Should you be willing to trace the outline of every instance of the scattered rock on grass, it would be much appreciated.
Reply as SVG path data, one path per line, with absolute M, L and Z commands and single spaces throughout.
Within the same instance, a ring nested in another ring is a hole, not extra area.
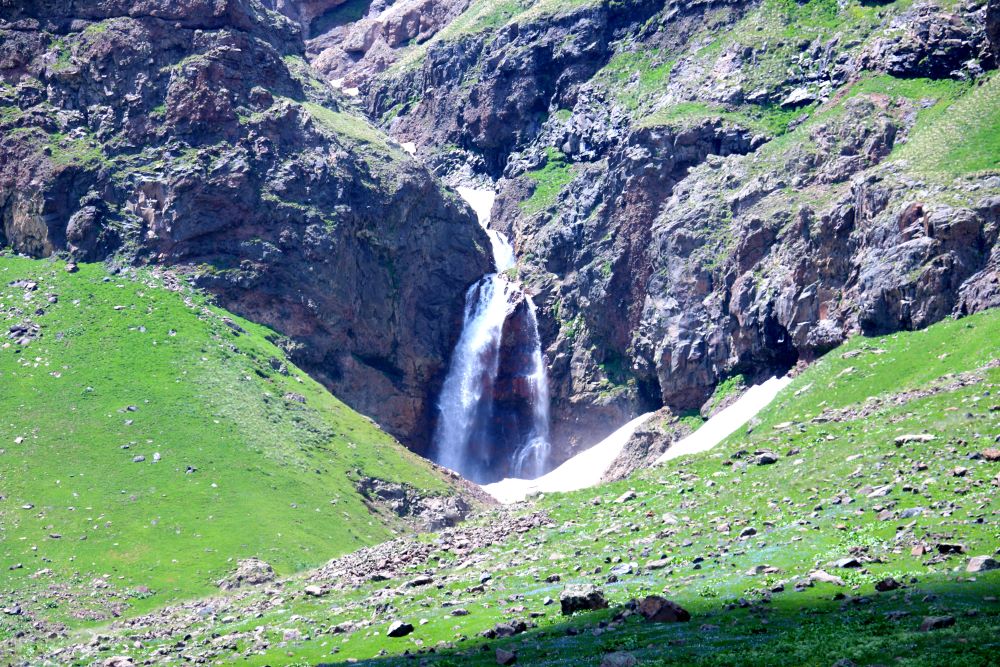
M 629 490 L 617 498 L 615 502 L 620 504 L 627 502 L 636 498 L 637 494 L 633 491 Z
M 515 652 L 509 651 L 501 648 L 497 648 L 495 654 L 497 665 L 510 665 L 515 664 L 517 660 L 517 656 Z
M 887 577 L 875 584 L 875 589 L 880 592 L 886 592 L 896 590 L 902 587 L 900 582 L 891 577 Z
M 131 658 L 126 656 L 113 656 L 108 658 L 102 663 L 104 667 L 135 667 L 135 664 Z
M 638 606 L 638 611 L 647 621 L 661 623 L 686 622 L 690 620 L 690 613 L 677 604 L 660 596 L 652 595 L 643 599 Z
M 761 452 L 755 457 L 754 461 L 756 465 L 768 465 L 772 464 L 777 463 L 778 459 L 777 455 L 771 452 Z
M 977 556 L 970 559 L 966 569 L 970 573 L 982 572 L 991 570 L 1000 569 L 1000 562 L 989 556 Z
M 617 652 L 604 655 L 600 664 L 600 667 L 634 667 L 638 664 L 636 659 L 632 654 L 625 652 Z
M 602 609 L 607 608 L 608 604 L 602 592 L 592 585 L 576 585 L 565 588 L 560 595 L 561 614 L 570 615 L 577 611 Z
M 843 580 L 839 577 L 830 574 L 823 570 L 815 570 L 809 574 L 810 580 L 833 584 L 836 585 L 841 586 L 845 585 Z
M 406 636 L 413 632 L 414 628 L 412 624 L 399 621 L 395 621 L 389 625 L 386 635 L 389 637 L 397 638 Z
M 894 441 L 897 446 L 904 444 L 919 442 L 929 442 L 934 440 L 935 436 L 931 434 L 904 434 L 895 438 Z
M 951 627 L 955 624 L 955 618 L 952 616 L 930 616 L 924 618 L 920 626 L 919 630 L 923 632 Z

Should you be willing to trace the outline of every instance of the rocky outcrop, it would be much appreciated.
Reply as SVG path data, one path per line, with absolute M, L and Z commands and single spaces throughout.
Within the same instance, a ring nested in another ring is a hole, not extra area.
M 610 44 L 620 29 L 649 17 L 655 10 L 656 2 L 633 1 L 622 3 L 585 3 L 556 13 L 512 22 L 494 31 L 460 33 L 456 38 L 432 42 L 412 66 L 393 70 L 371 82 L 365 97 L 372 117 L 393 118 L 389 124 L 393 135 L 422 147 L 453 145 L 467 150 L 481 160 L 482 168 L 494 177 L 502 173 L 509 154 L 535 137 L 552 108 L 571 108 L 580 85 L 588 80 L 611 55 Z
M 464 289 L 489 268 L 488 241 L 470 210 L 388 139 L 353 112 L 310 72 L 297 26 L 251 0 L 108 2 L 53 1 L 0 7 L 0 244 L 37 257 L 64 251 L 79 259 L 158 263 L 187 267 L 226 307 L 277 330 L 294 359 L 355 408 L 370 415 L 419 452 L 426 447 L 433 417 L 432 399 L 459 330 Z
M 965 78 L 982 72 L 979 60 L 992 60 L 984 30 L 983 11 L 971 12 L 946 11 L 932 4 L 919 4 L 899 16 L 889 24 L 888 37 L 875 39 L 860 57 L 859 68 L 885 72 L 900 77 Z
M 359 20 L 335 25 L 323 34 L 312 34 L 308 46 L 311 61 L 316 68 L 332 79 L 341 80 L 345 87 L 367 90 L 373 79 L 409 53 L 414 46 L 425 43 L 468 8 L 469 0 L 399 0 L 395 2 L 373 2 L 365 16 Z
M 466 498 L 473 498 L 484 505 L 492 505 L 496 502 L 475 485 L 465 483 L 459 478 L 455 480 L 462 488 L 464 495 L 435 496 L 422 494 L 420 490 L 408 485 L 369 477 L 364 477 L 357 482 L 356 487 L 359 493 L 363 496 L 375 507 L 384 507 L 397 516 L 415 522 L 421 530 L 436 531 L 457 525 L 469 515 L 473 508 Z
M 231 574 L 216 583 L 221 590 L 233 590 L 248 586 L 258 586 L 275 581 L 276 575 L 271 565 L 257 558 L 239 560 L 237 569 Z
M 667 408 L 662 408 L 636 429 L 635 433 L 626 442 L 618 455 L 603 474 L 602 481 L 610 482 L 627 478 L 634 472 L 654 465 L 658 458 L 667 451 L 673 443 L 691 433 L 691 426 L 682 421 Z

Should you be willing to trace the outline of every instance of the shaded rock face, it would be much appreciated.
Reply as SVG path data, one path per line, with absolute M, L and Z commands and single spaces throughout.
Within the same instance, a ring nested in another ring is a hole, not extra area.
M 430 175 L 366 122 L 349 111 L 308 71 L 297 26 L 252 0 L 95 2 L 51 1 L 0 9 L 0 224 L 0 244 L 37 257 L 64 251 L 83 261 L 108 259 L 187 266 L 230 309 L 277 329 L 297 361 L 355 408 L 371 416 L 419 452 L 425 448 L 433 417 L 431 394 L 439 384 L 461 321 L 462 297 L 467 286 L 489 269 L 488 241 L 470 210 L 453 195 L 443 193 Z
M 345 4 L 347 0 L 262 0 L 262 4 L 269 9 L 280 13 L 296 22 L 299 26 L 303 35 L 308 37 L 321 27 L 315 25 L 322 17 L 332 13 Z
M 1000 0 L 990 0 L 987 4 L 985 19 L 985 26 L 986 34 L 992 49 L 994 66 L 1000 65 Z
M 426 42 L 469 7 L 471 0 L 386 0 L 381 2 L 377 1 L 371 3 L 365 16 L 358 21 L 333 23 L 326 31 L 309 34 L 308 53 L 314 66 L 330 78 L 342 80 L 345 87 L 356 87 L 366 91 L 372 80 L 396 62 L 405 52 L 408 47 Z
M 984 33 L 984 10 L 973 12 L 949 12 L 928 3 L 916 6 L 896 19 L 889 28 L 897 35 L 875 40 L 861 57 L 859 65 L 873 71 L 882 71 L 900 77 L 961 78 L 968 76 L 966 68 L 969 61 L 981 58 L 992 62 L 994 56 L 989 53 L 989 44 Z
M 514 476 L 513 462 L 516 451 L 532 437 L 535 425 L 535 401 L 539 400 L 531 376 L 535 369 L 533 358 L 537 343 L 527 300 L 522 297 L 504 324 L 500 347 L 499 372 L 493 389 L 494 409 L 491 426 L 489 430 L 491 442 L 489 459 L 491 476 L 496 479 Z
M 756 140 L 735 133 L 719 140 L 720 127 L 698 126 L 694 143 L 698 163 L 669 175 L 659 166 L 672 164 L 667 147 L 679 145 L 647 133 L 629 139 L 646 150 L 634 173 L 647 173 L 655 185 L 637 186 L 642 177 L 633 175 L 621 191 L 608 184 L 627 172 L 612 154 L 604 178 L 585 167 L 563 193 L 556 213 L 531 220 L 517 213 L 509 222 L 517 246 L 534 248 L 526 270 L 538 272 L 526 281 L 540 292 L 541 325 L 550 348 L 556 440 L 567 451 L 624 421 L 608 416 L 613 405 L 626 416 L 665 404 L 676 413 L 701 407 L 720 378 L 740 372 L 755 380 L 785 372 L 799 360 L 811 360 L 840 343 L 851 331 L 875 334 L 925 326 L 952 313 L 972 312 L 997 303 L 995 247 L 998 221 L 995 197 L 975 197 L 967 208 L 945 205 L 931 192 L 923 202 L 910 201 L 909 184 L 890 167 L 878 168 L 906 126 L 906 110 L 885 110 L 866 98 L 849 101 L 843 118 L 816 129 L 810 148 L 743 156 Z M 791 185 L 803 189 L 817 186 L 835 195 L 819 206 L 799 203 L 786 194 Z M 503 186 L 516 199 L 523 183 Z M 599 413 L 610 425 L 587 422 Z M 642 460 L 653 452 L 634 452 Z
M 635 130 L 600 165 L 581 165 L 578 177 L 570 184 L 558 213 L 551 217 L 524 218 L 518 202 L 531 193 L 531 182 L 516 172 L 529 169 L 542 157 L 528 152 L 509 171 L 511 177 L 502 182 L 495 216 L 499 228 L 508 231 L 518 246 L 530 244 L 543 266 L 530 268 L 529 285 L 538 292 L 541 302 L 559 307 L 543 308 L 539 318 L 543 338 L 549 345 L 554 440 L 558 460 L 608 435 L 637 411 L 659 408 L 662 402 L 657 379 L 652 374 L 638 377 L 628 356 L 632 335 L 642 318 L 646 287 L 655 269 L 647 253 L 652 240 L 650 220 L 665 206 L 677 184 L 691 168 L 713 155 L 746 154 L 754 143 L 749 133 L 711 122 L 682 132 L 654 128 Z

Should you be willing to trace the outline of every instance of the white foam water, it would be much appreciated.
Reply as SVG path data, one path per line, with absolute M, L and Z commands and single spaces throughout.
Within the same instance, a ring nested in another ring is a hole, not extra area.
M 500 350 L 504 324 L 523 296 L 528 306 L 529 337 L 533 345 L 530 370 L 526 378 L 528 399 L 531 403 L 532 421 L 529 436 L 514 450 L 511 468 L 517 476 L 537 477 L 545 472 L 550 454 L 549 431 L 549 398 L 547 374 L 537 324 L 535 303 L 503 272 L 515 265 L 514 251 L 506 236 L 488 227 L 495 194 L 490 190 L 460 187 L 456 190 L 476 212 L 480 223 L 488 233 L 497 272 L 485 276 L 467 291 L 462 332 L 455 348 L 438 403 L 439 415 L 431 456 L 439 463 L 472 479 L 480 479 L 487 475 L 491 463 L 477 447 L 477 426 L 488 423 L 492 408 L 492 391 L 499 373 Z

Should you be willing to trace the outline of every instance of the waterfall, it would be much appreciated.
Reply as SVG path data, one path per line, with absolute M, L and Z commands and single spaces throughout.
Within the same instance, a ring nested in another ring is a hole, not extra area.
M 500 473 L 511 472 L 520 477 L 537 477 L 547 470 L 549 454 L 549 399 L 546 368 L 538 331 L 535 304 L 519 285 L 502 273 L 516 264 L 513 249 L 506 236 L 488 227 L 494 195 L 491 191 L 458 188 L 458 192 L 473 207 L 489 236 L 497 273 L 487 274 L 467 290 L 462 330 L 438 401 L 439 414 L 432 450 L 434 460 L 474 481 L 489 481 Z M 504 361 L 511 365 L 513 359 L 522 359 L 514 368 L 502 368 Z
M 532 433 L 527 443 L 520 447 L 515 454 L 513 476 L 522 479 L 532 479 L 540 476 L 547 472 L 547 465 L 550 451 L 549 436 L 549 397 L 547 376 L 537 324 L 536 307 L 530 296 L 526 296 L 528 306 L 530 329 L 533 345 L 531 369 L 528 379 L 533 415 Z
M 438 402 L 439 418 L 434 440 L 437 462 L 472 479 L 480 478 L 486 471 L 482 470 L 484 464 L 488 465 L 487 452 L 470 452 L 474 435 L 483 441 L 483 422 L 489 423 L 492 400 L 488 400 L 498 375 L 500 344 L 503 324 L 511 310 L 510 295 L 513 286 L 504 278 L 496 274 L 488 274 L 467 291 L 462 333 L 452 355 L 452 361 Z

